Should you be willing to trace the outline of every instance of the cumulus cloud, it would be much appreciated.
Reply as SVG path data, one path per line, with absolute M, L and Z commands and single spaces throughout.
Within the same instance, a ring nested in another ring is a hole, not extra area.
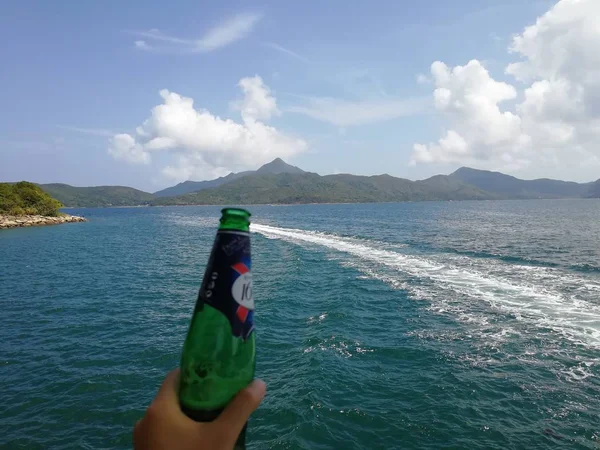
M 163 174 L 175 180 L 181 181 L 194 177 L 198 179 L 224 175 L 228 172 L 254 168 L 277 157 L 286 158 L 305 150 L 308 146 L 304 140 L 290 136 L 264 123 L 279 112 L 275 98 L 259 76 L 240 79 L 239 85 L 245 96 L 234 104 L 241 114 L 241 122 L 221 118 L 204 109 L 194 107 L 194 100 L 166 90 L 159 91 L 164 102 L 152 108 L 150 117 L 136 128 L 135 134 L 117 134 L 110 141 L 109 153 L 115 158 L 132 163 L 149 164 L 153 153 L 163 152 L 172 155 L 174 161 L 163 169 Z
M 501 103 L 514 99 L 517 95 L 516 89 L 507 83 L 495 81 L 479 61 L 473 60 L 464 66 L 458 66 L 451 69 L 443 63 L 438 61 L 432 64 L 431 73 L 436 86 L 433 96 L 435 109 L 447 115 L 453 126 L 437 143 L 431 143 L 427 145 L 415 144 L 412 162 L 424 163 L 439 162 L 447 163 L 460 162 L 467 162 L 478 159 L 491 159 L 512 162 L 518 159 L 523 146 L 528 145 L 528 138 L 522 134 L 521 120 L 519 116 L 510 112 L 501 110 Z
M 117 134 L 108 141 L 110 142 L 109 153 L 116 159 L 121 160 L 136 164 L 138 163 L 143 164 L 148 164 L 150 161 L 150 156 L 139 143 L 138 144 L 130 134 Z
M 437 142 L 426 144 L 415 144 L 411 163 L 425 163 L 440 162 L 475 165 L 493 168 L 522 168 L 542 164 L 559 168 L 565 165 L 598 163 L 600 130 L 600 51 L 600 28 L 596 20 L 600 15 L 600 2 L 596 0 L 562 0 L 513 39 L 508 51 L 522 59 L 507 65 L 506 74 L 515 78 L 515 85 L 493 79 L 481 62 L 474 60 L 464 66 L 448 67 L 440 61 L 432 63 L 431 72 L 435 88 L 433 95 L 435 108 L 448 119 L 449 128 Z
M 584 82 L 598 80 L 598 73 L 600 66 L 600 55 L 597 50 L 600 40 L 600 28 L 598 24 L 598 16 L 600 12 L 600 3 L 596 0 L 561 0 L 549 11 L 537 19 L 535 24 L 526 27 L 522 33 L 514 37 L 509 49 L 513 53 L 523 57 L 524 61 L 512 63 L 507 67 L 506 71 L 521 80 L 541 79 L 551 79 L 565 76 L 574 81 Z
M 130 31 L 130 33 L 142 39 L 134 41 L 135 48 L 146 51 L 170 53 L 202 53 L 209 52 L 228 45 L 234 42 L 244 38 L 250 34 L 262 17 L 262 14 L 252 13 L 244 13 L 236 15 L 225 20 L 221 23 L 207 31 L 201 38 L 195 39 L 178 37 L 164 33 L 157 29 L 153 29 L 146 31 Z
M 277 107 L 276 100 L 273 96 L 268 86 L 265 85 L 259 76 L 242 78 L 238 84 L 244 94 L 243 100 L 232 103 L 233 108 L 239 110 L 244 120 L 269 120 L 272 116 L 281 114 Z

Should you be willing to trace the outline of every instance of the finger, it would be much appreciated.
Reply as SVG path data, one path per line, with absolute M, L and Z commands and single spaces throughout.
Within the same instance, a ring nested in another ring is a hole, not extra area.
M 266 391 L 266 384 L 261 380 L 258 379 L 253 381 L 245 388 L 238 392 L 238 393 L 219 416 L 215 422 L 229 431 L 232 435 L 237 437 L 241 431 L 252 413 L 257 409 L 265 395 Z
M 165 378 L 154 400 L 154 403 L 159 403 L 163 407 L 171 407 L 175 406 L 178 410 L 179 408 L 178 392 L 179 386 L 180 370 L 177 368 L 170 372 Z

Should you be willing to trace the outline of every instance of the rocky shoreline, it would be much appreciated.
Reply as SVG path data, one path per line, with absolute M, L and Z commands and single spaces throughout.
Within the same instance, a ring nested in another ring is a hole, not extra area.
M 60 224 L 78 222 L 86 222 L 87 220 L 83 217 L 67 215 L 62 215 L 54 217 L 50 216 L 33 215 L 19 216 L 0 215 L 0 229 L 22 227 L 39 226 Z

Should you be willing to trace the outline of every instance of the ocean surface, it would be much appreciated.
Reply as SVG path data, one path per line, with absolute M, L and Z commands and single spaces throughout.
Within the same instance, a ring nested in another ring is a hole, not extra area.
M 248 447 L 252 449 L 600 449 L 600 200 L 546 200 L 540 201 L 438 202 L 392 204 L 252 206 L 253 267 L 258 349 L 257 375 L 267 382 L 269 393 L 249 424 Z M 90 219 L 88 223 L 0 231 L 0 447 L 8 449 L 130 449 L 132 424 L 141 417 L 166 373 L 176 366 L 219 217 L 218 207 L 70 209 Z

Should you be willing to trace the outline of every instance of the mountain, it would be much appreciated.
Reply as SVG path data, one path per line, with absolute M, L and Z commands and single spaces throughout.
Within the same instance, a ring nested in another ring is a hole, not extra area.
M 68 207 L 94 207 L 117 206 L 135 206 L 147 204 L 154 198 L 152 194 L 128 187 L 120 186 L 75 187 L 65 184 L 44 184 L 38 185 L 47 193 Z
M 600 198 L 600 179 L 592 183 L 590 183 L 590 187 L 586 193 L 585 197 L 590 198 Z
M 593 183 L 578 183 L 547 179 L 523 180 L 497 172 L 462 167 L 449 176 L 496 195 L 500 198 L 515 199 L 548 198 L 572 198 L 585 197 L 590 189 Z
M 285 163 L 281 158 L 277 158 L 272 161 L 262 166 L 254 172 L 259 175 L 270 174 L 279 174 L 283 173 L 298 174 L 302 174 L 307 172 L 295 166 Z
M 153 195 L 158 198 L 163 197 L 168 197 L 182 195 L 192 192 L 200 191 L 201 190 L 219 186 L 243 177 L 250 174 L 254 173 L 254 171 L 244 171 L 246 172 L 231 173 L 226 176 L 211 180 L 196 182 L 198 181 L 186 181 L 154 193 Z
M 413 181 L 388 175 L 364 176 L 341 174 L 321 176 L 290 165 L 278 158 L 256 170 L 234 173 L 217 179 L 199 182 L 187 181 L 153 194 L 121 186 L 75 187 L 64 184 L 40 184 L 43 190 L 67 206 L 90 207 L 101 206 L 174 205 L 212 204 L 270 204 L 387 202 L 438 200 L 475 200 L 549 198 L 600 198 L 600 180 L 592 183 L 578 183 L 547 179 L 524 180 L 500 173 L 463 167 L 449 175 L 437 175 L 424 180 Z
M 224 204 L 253 204 L 257 203 L 278 204 L 309 203 L 343 203 L 442 200 L 490 199 L 495 197 L 478 188 L 469 186 L 461 181 L 442 176 L 416 182 L 387 175 L 369 176 L 360 176 L 345 174 L 321 176 L 317 174 L 304 172 L 302 173 L 256 174 L 239 179 L 220 186 L 176 197 L 156 199 L 152 204 L 157 205 Z
M 247 171 L 236 173 L 231 173 L 226 176 L 211 180 L 198 182 L 194 181 L 186 181 L 154 193 L 154 197 L 166 197 L 177 196 L 219 186 L 249 175 L 258 174 L 269 174 L 292 173 L 298 174 L 305 173 L 302 169 L 285 163 L 280 157 L 262 166 L 255 171 Z

